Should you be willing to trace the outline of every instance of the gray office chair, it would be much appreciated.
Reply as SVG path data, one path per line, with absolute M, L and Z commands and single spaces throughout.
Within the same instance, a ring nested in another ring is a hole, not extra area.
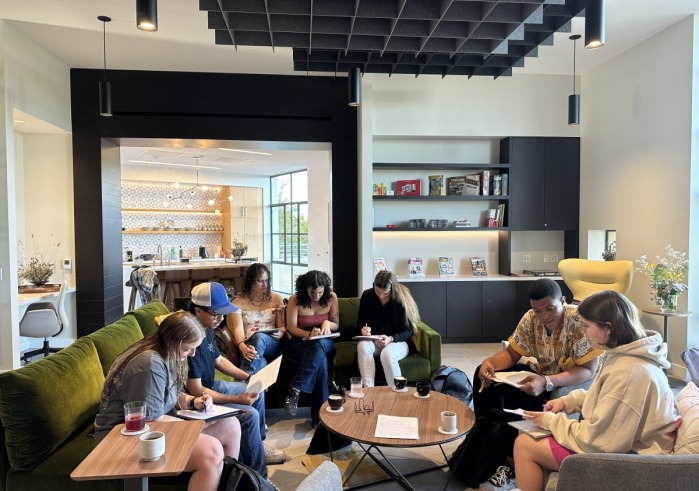
M 56 305 L 50 302 L 37 302 L 29 305 L 25 314 L 19 324 L 20 336 L 27 337 L 42 338 L 44 339 L 42 348 L 25 352 L 22 357 L 22 361 L 29 362 L 32 357 L 41 354 L 45 357 L 60 350 L 62 348 L 53 348 L 49 346 L 48 338 L 58 335 L 64 328 L 68 326 L 68 318 L 65 309 L 65 300 L 68 289 L 67 281 L 63 283 L 60 289 Z

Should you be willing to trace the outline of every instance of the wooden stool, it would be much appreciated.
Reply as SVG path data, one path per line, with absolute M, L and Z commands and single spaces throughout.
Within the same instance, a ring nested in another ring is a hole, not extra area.
M 215 272 L 214 268 L 193 268 L 191 271 L 191 275 L 190 294 L 192 288 L 197 285 L 202 283 L 216 281 L 215 276 Z
M 163 301 L 169 309 L 172 307 L 172 302 L 175 297 L 180 297 L 189 295 L 190 291 L 186 288 L 189 277 L 189 270 L 167 270 L 163 272 L 164 274 L 164 280 L 166 284 L 163 296 Z
M 233 288 L 235 296 L 237 296 L 241 293 L 243 278 L 243 267 L 226 267 L 224 268 L 216 268 L 215 271 L 216 280 L 227 288 Z

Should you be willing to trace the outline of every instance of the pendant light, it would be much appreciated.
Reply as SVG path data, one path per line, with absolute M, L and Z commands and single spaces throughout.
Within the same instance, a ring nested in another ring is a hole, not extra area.
M 580 124 L 580 95 L 576 93 L 576 42 L 581 37 L 578 33 L 570 36 L 569 39 L 573 40 L 574 44 L 573 55 L 573 94 L 568 97 L 568 125 L 576 125 Z
M 604 0 L 587 0 L 585 11 L 585 48 L 590 49 L 595 49 L 604 46 L 605 42 L 605 4 Z
M 111 85 L 107 80 L 106 48 L 106 23 L 111 22 L 111 18 L 106 16 L 98 16 L 98 18 L 103 24 L 103 58 L 104 66 L 103 79 L 99 83 L 99 107 L 101 116 L 109 117 L 112 116 Z
M 136 0 L 137 24 L 138 29 L 146 31 L 153 32 L 158 30 L 157 9 L 157 0 Z
M 361 71 L 359 67 L 352 67 L 348 72 L 348 105 L 354 107 L 360 106 L 361 101 Z

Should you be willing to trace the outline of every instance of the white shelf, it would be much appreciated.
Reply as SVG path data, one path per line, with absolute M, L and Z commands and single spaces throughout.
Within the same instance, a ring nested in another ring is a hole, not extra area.
M 153 231 L 131 230 L 122 231 L 122 234 L 223 234 L 223 231 L 183 231 L 174 230 L 166 231 Z
M 149 209 L 127 208 L 122 208 L 122 212 L 131 212 L 170 213 L 180 213 L 203 214 L 218 215 L 221 214 L 214 211 L 190 210 L 163 209 Z

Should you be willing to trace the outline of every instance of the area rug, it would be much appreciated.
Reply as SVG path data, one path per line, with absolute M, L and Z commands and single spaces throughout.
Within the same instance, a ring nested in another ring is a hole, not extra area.
M 387 475 L 371 458 L 367 456 L 353 473 L 349 481 L 345 486 L 353 487 L 378 481 L 385 479 Z M 344 483 L 347 476 L 355 466 L 361 455 L 352 448 L 348 448 L 333 452 L 334 463 L 338 466 Z M 330 459 L 330 454 L 306 455 L 301 456 L 302 463 L 309 473 L 325 461 Z

